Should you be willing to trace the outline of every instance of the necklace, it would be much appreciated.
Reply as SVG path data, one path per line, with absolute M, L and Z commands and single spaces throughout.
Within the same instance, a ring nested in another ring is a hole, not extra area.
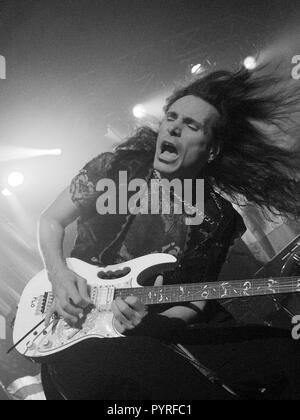
M 212 225 L 216 222 L 211 219 L 211 218 L 199 210 L 199 209 L 177 195 L 175 191 L 173 191 L 173 195 L 187 208 L 192 212 L 190 214 L 195 213 L 202 218 L 211 225 Z M 215 194 L 211 188 L 210 194 L 212 197 L 222 217 L 222 208 Z M 164 187 L 162 181 L 162 179 L 160 173 L 155 169 L 153 169 L 153 176 L 159 183 L 163 190 Z

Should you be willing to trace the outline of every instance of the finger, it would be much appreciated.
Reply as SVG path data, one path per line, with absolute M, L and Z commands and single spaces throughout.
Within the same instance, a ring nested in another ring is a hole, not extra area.
M 45 326 L 46 328 L 50 325 L 51 319 L 55 312 L 56 312 L 55 305 L 54 303 L 48 311 L 46 315 L 45 322 Z
M 78 291 L 79 290 L 73 290 L 69 291 L 69 295 L 70 299 L 69 299 L 71 304 L 82 312 L 82 309 L 86 308 L 88 306 L 86 302 L 81 296 Z
M 69 284 L 65 291 L 67 303 L 70 303 L 70 299 L 72 302 L 71 302 L 73 305 L 74 306 L 78 307 L 76 309 L 80 308 L 85 307 L 87 306 L 85 302 L 81 296 L 80 296 L 78 288 L 77 282 L 76 280 L 75 284 Z
M 60 301 L 60 308 L 65 312 L 72 316 L 76 317 L 76 318 L 80 315 L 78 314 L 82 314 L 82 309 L 77 308 L 71 304 L 71 303 L 64 299 Z
M 67 312 L 58 304 L 57 303 L 56 311 L 58 315 L 62 318 L 68 323 L 72 325 L 77 324 L 78 320 L 78 318 L 71 315 Z
M 79 294 L 82 299 L 79 305 L 80 307 L 85 308 L 91 304 L 92 304 L 92 302 L 88 293 L 88 288 L 86 279 L 80 278 L 77 281 L 77 285 L 79 293 Z
M 116 317 L 114 320 L 114 325 L 116 329 L 120 334 L 124 334 L 126 330 L 126 329 L 117 319 Z
M 112 310 L 114 314 L 117 321 L 121 323 L 126 329 L 130 329 L 134 328 L 133 324 L 127 319 L 121 311 L 116 302 L 115 300 L 112 305 Z
M 128 321 L 132 321 L 136 316 L 136 312 L 123 300 L 119 298 L 118 298 L 114 301 L 121 312 L 125 317 Z
M 156 278 L 154 285 L 155 286 L 162 286 L 163 284 L 163 277 L 164 276 L 160 275 Z
M 125 301 L 135 312 L 142 313 L 146 312 L 146 308 L 145 306 L 139 298 L 135 296 L 130 296 L 126 297 Z

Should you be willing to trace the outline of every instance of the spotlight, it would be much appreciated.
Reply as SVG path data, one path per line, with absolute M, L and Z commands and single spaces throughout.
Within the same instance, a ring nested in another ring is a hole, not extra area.
M 58 156 L 62 155 L 62 149 L 58 148 L 57 149 L 53 149 L 45 150 L 44 149 L 43 154 L 47 155 Z
M 192 65 L 191 69 L 191 73 L 194 74 L 199 74 L 203 72 L 204 70 L 203 66 L 199 63 L 200 64 Z
M 21 160 L 39 157 L 42 156 L 60 156 L 62 153 L 62 149 L 58 148 L 52 149 L 38 149 L 19 147 L 7 145 L 0 145 L 0 162 L 15 160 Z
M 3 196 L 7 197 L 12 196 L 12 192 L 8 189 L 6 188 L 2 190 L 1 193 Z
M 8 184 L 12 187 L 17 187 L 23 184 L 24 182 L 24 176 L 22 173 L 18 172 L 12 172 L 8 177 Z
M 145 105 L 139 104 L 134 107 L 132 112 L 133 112 L 134 117 L 138 118 L 139 119 L 144 118 L 146 115 L 146 110 L 144 106 Z
M 245 68 L 249 70 L 253 70 L 257 67 L 257 63 L 256 59 L 252 56 L 248 56 L 250 57 L 245 58 L 244 63 L 243 63 Z
M 58 156 L 62 155 L 62 149 L 58 148 L 54 149 L 37 149 L 32 151 L 32 157 L 47 156 Z

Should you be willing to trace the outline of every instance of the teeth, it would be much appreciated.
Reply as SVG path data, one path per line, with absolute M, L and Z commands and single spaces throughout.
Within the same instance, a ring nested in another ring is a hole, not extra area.
M 176 147 L 172 144 L 167 142 L 163 142 L 161 147 L 161 151 L 162 153 L 167 152 L 174 154 L 178 154 Z

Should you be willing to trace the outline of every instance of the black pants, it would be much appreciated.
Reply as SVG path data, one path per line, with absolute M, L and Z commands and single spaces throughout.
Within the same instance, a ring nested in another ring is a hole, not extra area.
M 211 382 L 184 358 L 165 344 L 149 337 L 128 337 L 112 339 L 91 339 L 81 343 L 66 351 L 55 363 L 42 367 L 42 377 L 44 389 L 48 399 L 59 399 L 64 398 L 73 400 L 86 399 L 109 400 L 156 400 L 160 399 L 183 400 L 202 400 L 237 399 L 219 385 Z M 239 399 L 300 399 L 300 350 L 299 343 L 292 340 L 289 332 L 259 327 L 235 328 L 207 328 L 190 331 L 181 339 L 185 346 L 203 364 L 218 374 L 220 381 L 236 392 Z

